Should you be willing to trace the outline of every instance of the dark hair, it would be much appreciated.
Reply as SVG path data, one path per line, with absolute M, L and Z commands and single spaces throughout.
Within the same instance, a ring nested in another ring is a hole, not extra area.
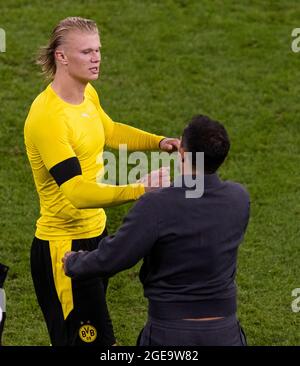
M 195 169 L 196 165 L 196 152 L 204 152 L 204 174 L 211 174 L 215 172 L 224 161 L 230 148 L 230 143 L 228 135 L 223 125 L 216 121 L 212 120 L 208 117 L 203 115 L 195 115 L 184 130 L 182 137 L 182 146 L 186 152 L 192 153 L 192 164 Z

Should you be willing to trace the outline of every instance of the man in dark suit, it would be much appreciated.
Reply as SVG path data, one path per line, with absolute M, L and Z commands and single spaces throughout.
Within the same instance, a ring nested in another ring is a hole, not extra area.
M 236 316 L 237 302 L 235 278 L 236 272 L 238 248 L 243 239 L 248 222 L 250 201 L 247 191 L 238 183 L 220 180 L 216 172 L 227 156 L 230 146 L 229 138 L 225 129 L 220 123 L 202 115 L 194 117 L 183 131 L 179 153 L 182 174 L 176 179 L 173 186 L 144 194 L 126 216 L 122 225 L 115 235 L 104 238 L 97 249 L 91 252 L 67 252 L 63 260 L 66 274 L 73 278 L 85 278 L 93 276 L 111 276 L 136 264 L 140 259 L 145 258 L 139 274 L 144 288 L 144 295 L 149 301 L 148 320 L 140 335 L 138 345 L 144 345 L 233 346 L 246 345 L 245 337 Z M 204 169 L 204 190 L 201 197 L 187 199 L 187 193 L 193 189 L 187 182 L 203 173 Z M 196 157 L 198 152 L 204 152 L 204 167 L 198 164 Z

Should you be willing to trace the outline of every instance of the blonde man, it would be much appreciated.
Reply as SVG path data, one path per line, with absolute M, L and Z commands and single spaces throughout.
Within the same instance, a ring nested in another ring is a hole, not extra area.
M 127 144 L 128 150 L 149 150 L 159 148 L 166 151 L 172 151 L 178 147 L 178 140 L 166 138 L 148 133 L 124 124 L 113 122 L 101 107 L 96 90 L 88 82 L 98 79 L 100 68 L 100 39 L 96 23 L 90 20 L 77 17 L 71 17 L 63 20 L 54 28 L 48 46 L 41 49 L 38 61 L 46 77 L 52 81 L 42 93 L 34 100 L 25 123 L 25 144 L 41 206 L 41 215 L 37 222 L 37 227 L 31 250 L 31 270 L 37 298 L 45 318 L 52 345 L 93 345 L 108 346 L 116 343 L 105 299 L 106 282 L 98 278 L 87 281 L 74 281 L 64 275 L 60 260 L 64 252 L 72 250 L 92 250 L 96 248 L 100 239 L 106 235 L 106 216 L 103 208 L 138 199 L 147 189 L 142 183 L 120 186 L 105 185 L 96 183 L 96 176 L 102 167 L 97 158 L 103 151 L 105 144 L 115 149 L 121 144 Z M 141 182 L 147 182 L 149 177 L 145 177 Z

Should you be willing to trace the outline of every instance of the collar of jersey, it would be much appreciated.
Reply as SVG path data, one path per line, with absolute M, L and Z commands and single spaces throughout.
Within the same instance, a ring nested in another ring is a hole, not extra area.
M 50 92 L 60 103 L 65 105 L 66 106 L 70 108 L 81 108 L 86 105 L 87 99 L 86 95 L 84 95 L 84 99 L 82 103 L 78 104 L 72 104 L 65 101 L 60 97 L 57 94 L 53 89 L 51 84 L 49 84 L 47 88 Z

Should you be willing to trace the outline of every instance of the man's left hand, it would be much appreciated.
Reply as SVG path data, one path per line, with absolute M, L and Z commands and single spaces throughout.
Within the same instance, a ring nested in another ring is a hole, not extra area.
M 171 152 L 176 151 L 179 149 L 180 145 L 180 140 L 176 138 L 165 138 L 159 142 L 159 147 L 162 151 Z

